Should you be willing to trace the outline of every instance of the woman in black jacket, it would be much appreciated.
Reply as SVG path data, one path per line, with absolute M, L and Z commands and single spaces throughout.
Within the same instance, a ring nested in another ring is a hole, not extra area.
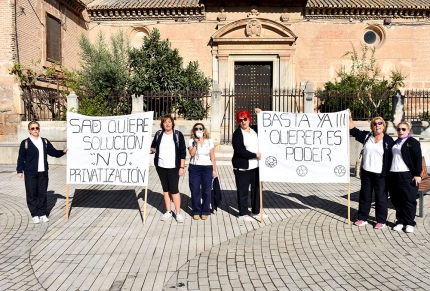
M 392 161 L 389 176 L 389 187 L 391 199 L 396 211 L 396 223 L 392 230 L 400 231 L 404 228 L 407 233 L 412 233 L 416 224 L 414 220 L 415 219 L 417 202 L 416 201 L 419 183 L 421 182 L 422 160 L 422 153 L 419 141 L 413 138 L 410 133 L 411 125 L 405 121 L 398 124 L 397 129 L 398 137 L 392 149 Z
M 67 152 L 67 149 L 61 150 L 56 150 L 48 140 L 39 136 L 40 132 L 40 126 L 38 122 L 33 121 L 28 124 L 28 127 L 30 137 L 22 141 L 20 145 L 17 163 L 17 173 L 18 177 L 22 178 L 24 172 L 24 176 L 27 204 L 34 223 L 44 222 L 48 222 L 49 218 L 47 216 L 47 202 L 48 172 L 48 164 L 47 157 L 48 155 L 59 158 Z
M 248 206 L 248 189 L 251 185 L 251 206 L 252 216 L 258 217 L 260 210 L 260 205 L 259 194 L 260 190 L 259 183 L 259 171 L 258 164 L 261 157 L 258 146 L 257 126 L 250 126 L 251 121 L 251 117 L 248 111 L 242 110 L 237 112 L 235 118 L 239 126 L 233 134 L 232 143 L 234 151 L 232 161 L 236 181 L 238 205 L 239 211 L 239 219 L 247 221 L 251 221 L 254 219 L 249 215 Z
M 358 226 L 363 226 L 367 224 L 372 200 L 372 192 L 375 192 L 375 214 L 376 222 L 375 229 L 381 229 L 385 227 L 388 213 L 386 182 L 387 175 L 391 164 L 391 149 L 394 143 L 391 137 L 384 133 L 386 126 L 385 122 L 382 117 L 377 117 L 373 118 L 370 124 L 371 131 L 363 131 L 355 128 L 351 114 L 349 123 L 350 133 L 357 141 L 363 144 L 362 166 L 361 177 L 361 186 L 359 196 L 359 204 L 358 219 L 354 224 Z

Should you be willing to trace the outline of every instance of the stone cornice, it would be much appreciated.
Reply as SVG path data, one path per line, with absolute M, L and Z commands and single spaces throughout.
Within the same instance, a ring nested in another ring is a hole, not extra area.
M 92 21 L 110 21 L 133 20 L 167 20 L 182 21 L 195 20 L 200 21 L 206 18 L 204 5 L 200 5 L 199 7 L 165 8 L 129 8 L 123 9 L 119 8 L 105 9 L 87 9 L 89 16 Z
M 430 8 L 419 8 L 415 9 L 401 8 L 355 8 L 331 7 L 313 8 L 307 7 L 305 11 L 305 18 L 348 18 L 352 17 L 364 19 L 373 19 L 396 18 L 419 19 L 428 19 L 430 16 Z
M 78 0 L 59 0 L 59 2 L 63 4 L 76 13 L 80 14 L 81 13 L 86 9 L 86 6 L 82 1 Z

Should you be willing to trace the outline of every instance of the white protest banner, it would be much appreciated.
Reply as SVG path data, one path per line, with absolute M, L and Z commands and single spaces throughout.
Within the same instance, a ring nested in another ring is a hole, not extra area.
M 123 116 L 94 117 L 67 112 L 67 141 L 68 145 L 67 160 L 67 184 L 104 184 L 121 185 L 148 186 L 149 158 L 153 118 L 153 112 L 148 112 Z
M 258 123 L 258 131 L 259 149 L 262 156 L 259 164 L 261 181 L 276 182 L 305 183 L 349 183 L 350 179 L 349 150 L 349 115 L 347 110 L 339 112 L 331 113 L 295 113 L 263 111 L 257 115 Z

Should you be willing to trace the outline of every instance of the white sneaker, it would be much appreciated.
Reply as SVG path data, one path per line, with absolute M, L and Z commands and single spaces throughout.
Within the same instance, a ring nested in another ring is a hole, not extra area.
M 398 224 L 396 225 L 392 228 L 394 231 L 401 231 L 403 228 L 403 224 Z
M 163 215 L 161 218 L 161 221 L 163 221 L 167 220 L 172 217 L 172 213 L 171 212 L 167 212 L 164 214 Z
M 44 215 L 40 217 L 40 221 L 43 222 L 49 222 L 49 218 L 45 215 Z
M 35 217 L 32 217 L 33 222 L 36 224 L 40 223 L 39 217 L 37 216 L 33 216 Z
M 179 214 L 176 214 L 176 219 L 178 223 L 183 223 L 184 222 L 184 218 L 181 213 L 177 213 Z
M 413 233 L 414 231 L 414 226 L 408 225 L 407 224 L 405 231 L 407 233 Z
M 247 215 L 245 216 L 239 216 L 238 219 L 241 220 L 248 221 L 252 221 L 254 220 L 251 216 Z
M 252 217 L 258 219 L 260 218 L 260 214 L 259 213 L 257 214 L 252 214 Z M 268 216 L 267 215 L 263 213 L 263 218 L 268 218 Z

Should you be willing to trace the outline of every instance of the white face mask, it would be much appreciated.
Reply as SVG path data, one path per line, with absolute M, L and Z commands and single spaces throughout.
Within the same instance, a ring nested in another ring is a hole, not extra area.
M 197 131 L 196 133 L 196 137 L 201 138 L 203 136 L 203 132 L 201 131 Z

